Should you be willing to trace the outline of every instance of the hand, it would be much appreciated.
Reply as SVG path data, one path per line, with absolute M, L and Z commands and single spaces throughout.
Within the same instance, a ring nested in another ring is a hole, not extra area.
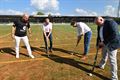
M 81 34 L 81 36 L 84 36 L 84 34 Z
M 101 42 L 98 44 L 98 48 L 100 48 L 104 47 L 104 43 L 102 42 Z
M 78 42 L 76 45 L 77 48 L 78 44 Z

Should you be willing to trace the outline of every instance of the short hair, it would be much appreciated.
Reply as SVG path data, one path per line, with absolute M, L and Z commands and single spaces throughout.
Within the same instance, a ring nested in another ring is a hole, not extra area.
M 25 16 L 29 17 L 29 14 L 25 13 L 23 15 L 24 18 Z
M 47 18 L 50 22 L 50 20 L 47 16 L 44 21 L 46 22 Z
M 71 20 L 71 25 L 74 25 L 76 22 L 76 20 L 74 19 Z
M 76 22 L 77 21 L 71 21 L 71 25 L 73 26 Z
M 50 18 L 46 17 L 45 20 Z
M 95 17 L 94 23 L 95 22 L 99 19 L 102 21 L 104 18 L 100 16 L 96 16 L 98 17 Z

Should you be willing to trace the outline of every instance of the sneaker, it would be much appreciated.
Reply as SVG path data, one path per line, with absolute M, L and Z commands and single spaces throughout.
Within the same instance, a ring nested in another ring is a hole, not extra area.
M 1 53 L 4 53 L 4 51 L 2 50 L 0 50 Z
M 99 65 L 97 66 L 96 67 L 96 68 L 103 69 L 104 69 L 104 67 Z
M 50 57 L 50 54 L 47 54 L 48 57 Z
M 53 52 L 51 48 L 49 51 L 51 54 Z
M 48 50 L 46 50 L 45 53 L 48 54 Z
M 72 55 L 74 55 L 74 52 L 69 53 Z
M 28 55 L 32 58 L 36 58 L 32 55 Z
M 83 60 L 86 60 L 87 57 L 84 55 L 80 58 Z
M 19 57 L 19 55 L 16 55 L 17 60 Z
M 104 66 L 100 66 L 99 64 L 99 67 L 100 69 L 104 69 Z

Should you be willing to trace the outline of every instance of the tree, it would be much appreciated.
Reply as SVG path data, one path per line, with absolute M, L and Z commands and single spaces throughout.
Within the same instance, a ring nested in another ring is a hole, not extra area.
M 39 11 L 38 13 L 37 11 L 37 15 L 44 15 L 44 13 Z

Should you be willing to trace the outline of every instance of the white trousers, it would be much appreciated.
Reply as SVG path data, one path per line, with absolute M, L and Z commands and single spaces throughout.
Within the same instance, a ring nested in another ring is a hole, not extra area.
M 22 39 L 24 43 L 27 48 L 29 56 L 30 55 L 32 55 L 32 53 L 29 43 L 28 37 L 27 36 L 21 37 L 15 36 L 16 46 L 15 45 L 16 52 L 16 56 L 19 57 L 19 48 L 20 40 Z
M 109 58 L 110 62 L 111 72 L 112 77 L 111 80 L 118 80 L 117 69 L 118 69 L 117 66 L 117 49 L 112 51 L 109 51 L 108 47 L 106 45 L 103 49 L 102 54 L 102 58 L 100 62 L 99 66 L 104 68 L 104 67 L 106 63 L 108 58 Z

